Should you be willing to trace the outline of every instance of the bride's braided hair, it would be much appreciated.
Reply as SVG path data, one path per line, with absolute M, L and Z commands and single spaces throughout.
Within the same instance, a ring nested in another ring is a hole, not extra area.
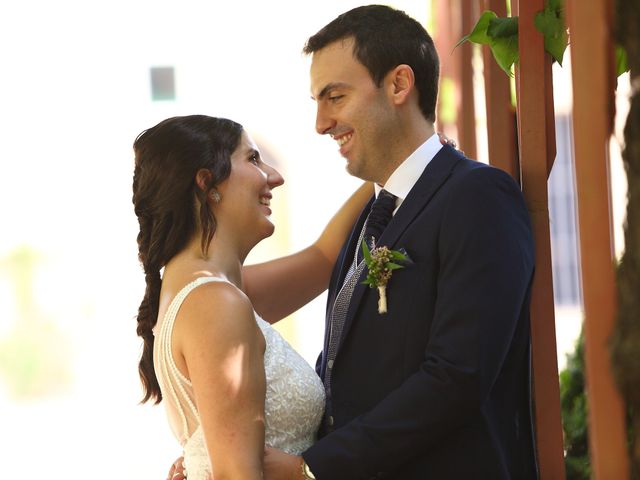
M 201 229 L 201 246 L 204 254 L 216 230 L 216 221 L 206 200 L 209 191 L 229 176 L 231 169 L 231 155 L 239 144 L 243 128 L 240 124 L 230 120 L 199 115 L 170 118 L 141 133 L 134 142 L 135 164 L 133 180 L 133 202 L 140 229 L 137 237 L 138 256 L 145 274 L 146 290 L 137 315 L 137 333 L 143 340 L 143 349 L 139 365 L 139 371 L 144 393 L 142 403 L 152 399 L 159 403 L 162 397 L 153 364 L 153 350 L 154 338 L 152 330 L 157 322 L 161 284 L 160 272 L 170 259 L 183 249 L 194 235 Z M 198 188 L 195 180 L 197 172 L 202 169 L 208 169 L 212 174 L 212 180 L 205 190 Z

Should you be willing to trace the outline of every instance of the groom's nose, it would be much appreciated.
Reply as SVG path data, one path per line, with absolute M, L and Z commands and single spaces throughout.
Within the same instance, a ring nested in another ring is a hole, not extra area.
M 316 132 L 322 135 L 326 134 L 335 126 L 335 122 L 329 114 L 326 107 L 325 102 L 318 101 L 317 105 L 316 122 Z

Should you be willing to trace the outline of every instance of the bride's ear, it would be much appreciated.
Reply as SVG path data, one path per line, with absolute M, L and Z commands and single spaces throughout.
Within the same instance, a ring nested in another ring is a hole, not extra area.
M 197 186 L 202 192 L 206 192 L 208 190 L 213 178 L 213 174 L 207 169 L 202 168 L 196 173 L 195 182 Z

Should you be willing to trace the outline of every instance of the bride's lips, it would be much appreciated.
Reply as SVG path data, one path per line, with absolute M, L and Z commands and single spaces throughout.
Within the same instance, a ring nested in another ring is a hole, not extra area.
M 270 207 L 270 203 L 273 196 L 269 193 L 260 196 L 259 202 L 261 206 L 265 207 L 268 213 L 268 215 L 272 215 L 272 211 Z

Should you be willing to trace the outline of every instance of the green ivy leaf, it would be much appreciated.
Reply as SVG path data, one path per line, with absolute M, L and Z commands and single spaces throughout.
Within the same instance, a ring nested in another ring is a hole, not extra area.
M 619 76 L 626 72 L 630 69 L 628 65 L 627 58 L 627 54 L 625 48 L 618 44 L 615 47 L 616 72 L 616 76 Z
M 545 5 L 545 9 L 549 9 L 552 11 L 561 11 L 564 7 L 564 0 L 547 0 Z
M 492 11 L 484 11 L 480 17 L 473 30 L 470 34 L 466 35 L 455 45 L 454 49 L 465 42 L 470 41 L 475 43 L 489 45 L 491 40 L 487 33 L 491 20 L 499 17 Z
M 519 58 L 518 43 L 518 37 L 516 36 L 497 38 L 492 41 L 491 48 L 494 57 L 500 67 L 504 70 L 507 75 L 512 76 L 511 68 L 513 64 L 518 62 Z
M 511 68 L 513 64 L 517 62 L 519 58 L 518 43 L 518 17 L 496 18 L 491 20 L 486 34 L 491 38 L 490 46 L 494 57 L 501 68 L 510 76 L 512 75 Z
M 487 35 L 492 39 L 517 37 L 518 33 L 518 17 L 496 18 L 492 19 L 487 30 Z
M 534 23 L 537 29 L 543 34 L 545 50 L 561 65 L 568 42 L 567 32 L 561 8 L 553 7 L 550 0 L 548 0 L 544 10 L 535 15 Z

